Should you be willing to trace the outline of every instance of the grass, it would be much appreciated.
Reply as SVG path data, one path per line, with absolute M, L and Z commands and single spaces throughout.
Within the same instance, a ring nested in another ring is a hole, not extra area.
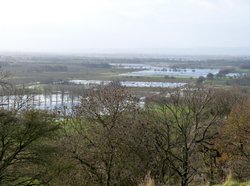
M 228 180 L 224 183 L 220 185 L 215 185 L 218 186 L 250 186 L 250 181 L 242 183 L 236 181 L 229 179 L 231 180 Z M 149 178 L 140 184 L 138 185 L 141 186 L 155 186 L 154 180 L 150 178 Z
M 246 182 L 240 182 L 233 180 L 232 176 L 229 176 L 226 181 L 222 184 L 218 185 L 213 185 L 216 186 L 250 186 L 250 180 Z M 154 181 L 150 176 L 151 175 L 146 175 L 146 176 L 142 183 L 138 185 L 141 186 L 155 186 L 155 182 Z M 207 186 L 210 184 L 205 185 Z
M 220 185 L 216 185 L 219 186 L 250 186 L 250 181 L 244 182 L 240 182 L 233 180 L 231 176 L 229 176 L 227 180 L 222 184 Z
M 232 175 L 229 175 L 227 179 L 224 183 L 216 185 L 213 186 L 250 186 L 250 180 L 245 182 L 241 182 L 237 181 L 232 178 Z M 209 185 L 208 183 L 207 186 Z

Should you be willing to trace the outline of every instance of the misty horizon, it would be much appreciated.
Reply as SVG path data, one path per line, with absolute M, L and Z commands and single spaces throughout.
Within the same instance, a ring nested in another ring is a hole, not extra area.
M 0 51 L 0 54 L 9 54 L 7 53 L 16 54 L 45 54 L 51 55 L 55 54 L 64 55 L 119 55 L 154 55 L 158 56 L 162 55 L 165 56 L 169 56 L 174 55 L 179 56 L 183 55 L 192 56 L 198 55 L 199 56 L 207 56 L 205 55 L 212 56 L 250 56 L 250 47 L 196 47 L 192 48 L 125 48 L 118 48 L 88 49 L 84 49 L 80 51 L 67 51 L 69 52 L 61 51 L 20 51 L 22 50 L 16 51 Z

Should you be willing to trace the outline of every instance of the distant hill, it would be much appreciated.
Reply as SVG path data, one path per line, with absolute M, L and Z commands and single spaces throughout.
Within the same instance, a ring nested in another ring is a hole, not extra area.
M 51 51 L 43 52 L 30 52 L 26 51 L 20 52 L 10 52 L 12 51 L 6 52 L 0 51 L 0 55 L 34 55 L 38 56 L 49 55 L 75 55 L 96 56 L 100 57 L 104 56 L 115 57 L 123 57 L 125 56 L 130 57 L 135 56 L 139 56 L 143 57 L 144 55 L 147 56 L 169 56 L 173 55 L 183 56 L 187 55 L 188 56 L 190 55 L 195 56 L 199 55 L 210 56 L 250 56 L 250 47 L 195 47 L 191 48 L 117 48 L 95 49 L 84 49 L 80 51 L 70 52 L 49 52 Z

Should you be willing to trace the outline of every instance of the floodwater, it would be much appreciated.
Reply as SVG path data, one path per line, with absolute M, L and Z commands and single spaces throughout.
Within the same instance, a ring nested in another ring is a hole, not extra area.
M 7 96 L 2 96 L 0 97 L 1 101 L 1 106 L 0 108 L 3 108 L 8 110 L 13 109 L 20 109 L 29 107 L 30 108 L 40 109 L 53 110 L 60 110 L 64 108 L 68 108 L 66 109 L 69 110 L 80 103 L 80 97 L 78 96 L 73 96 L 67 93 L 65 94 L 58 92 L 58 93 L 47 95 L 40 94 L 34 95 L 19 95 L 13 96 L 15 95 Z
M 192 68 L 194 69 L 188 68 L 173 68 L 158 66 L 149 65 L 139 64 L 109 64 L 111 65 L 115 68 L 126 69 L 130 69 L 139 70 L 137 71 L 131 72 L 123 74 L 119 74 L 122 76 L 161 76 L 180 77 L 184 77 L 191 78 L 189 77 L 197 78 L 201 76 L 205 77 L 208 75 L 207 74 L 211 73 L 215 75 L 219 72 L 220 69 L 208 69 Z
M 180 87 L 186 85 L 186 83 L 181 83 L 163 82 L 149 82 L 131 81 L 120 81 L 120 82 L 122 86 L 131 87 L 151 87 L 158 88 L 156 87 L 163 88 L 169 88 Z M 111 81 L 92 80 L 91 80 L 70 80 L 69 82 L 71 83 L 85 85 L 85 86 L 98 85 L 102 84 L 105 85 L 111 82 Z

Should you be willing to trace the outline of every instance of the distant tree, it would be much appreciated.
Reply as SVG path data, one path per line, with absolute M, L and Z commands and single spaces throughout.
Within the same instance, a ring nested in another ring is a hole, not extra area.
M 112 66 L 110 64 L 106 63 L 83 63 L 82 65 L 86 66 L 88 68 L 111 68 Z
M 233 72 L 236 70 L 233 68 L 223 68 L 225 69 L 221 69 L 216 75 L 216 77 L 220 78 L 221 77 L 225 77 L 227 73 L 228 74 Z
M 250 63 L 246 64 L 243 64 L 239 67 L 242 69 L 250 69 Z
M 207 74 L 207 79 L 209 80 L 213 80 L 214 79 L 214 75 L 212 73 L 208 73 L 210 74 Z
M 167 75 L 164 76 L 165 79 L 169 79 L 170 77 Z
M 205 77 L 201 76 L 197 79 L 196 83 L 197 81 L 197 84 L 200 84 L 204 82 L 205 81 Z

